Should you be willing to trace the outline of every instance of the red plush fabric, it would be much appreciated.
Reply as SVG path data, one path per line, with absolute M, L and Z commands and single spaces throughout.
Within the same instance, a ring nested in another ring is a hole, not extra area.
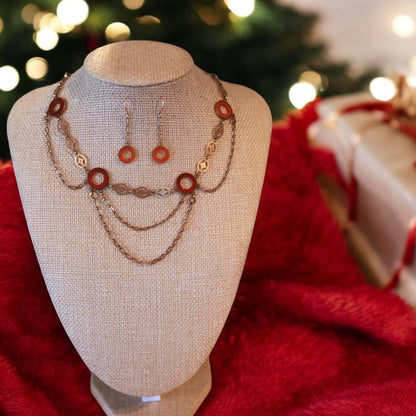
M 323 201 L 315 177 L 321 168 L 307 145 L 305 129 L 316 116 L 312 106 L 301 113 L 295 113 L 274 128 L 266 179 L 254 235 L 239 291 L 228 321 L 212 354 L 213 387 L 211 393 L 198 411 L 198 416 L 259 415 L 283 415 L 287 416 L 332 415 L 416 415 L 416 318 L 414 312 L 391 292 L 379 290 L 367 284 L 348 253 L 341 233 Z M 0 168 L 0 414 L 6 416 L 102 416 L 102 411 L 89 392 L 89 373 L 66 336 L 57 318 L 44 285 L 26 226 L 11 165 Z

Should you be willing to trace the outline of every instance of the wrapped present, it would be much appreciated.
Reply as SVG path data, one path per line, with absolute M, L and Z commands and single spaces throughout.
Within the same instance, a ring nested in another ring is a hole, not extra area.
M 369 93 L 352 94 L 323 100 L 318 106 L 319 120 L 310 127 L 308 134 L 316 152 L 331 152 L 337 167 L 338 181 L 330 180 L 324 175 L 322 181 L 324 193 L 333 212 L 344 228 L 350 247 L 371 280 L 380 287 L 393 290 L 411 304 L 416 306 L 416 260 L 414 255 L 416 238 L 416 123 L 413 119 L 414 100 L 407 90 L 405 95 L 399 88 L 399 94 L 390 102 L 376 102 Z

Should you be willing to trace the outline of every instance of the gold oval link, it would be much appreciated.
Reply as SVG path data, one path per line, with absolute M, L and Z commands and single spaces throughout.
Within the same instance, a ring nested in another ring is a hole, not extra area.
M 122 183 L 118 183 L 118 184 L 111 185 L 111 189 L 112 189 L 117 193 L 120 195 L 126 195 L 131 193 L 131 189 L 126 185 Z
M 210 141 L 206 146 L 206 155 L 208 156 L 212 156 L 217 150 L 217 145 L 215 141 Z
M 88 160 L 86 156 L 81 153 L 77 153 L 73 156 L 75 157 L 75 162 L 77 166 L 84 169 L 87 168 L 88 162 Z
M 214 128 L 212 132 L 212 137 L 214 141 L 217 141 L 223 134 L 224 133 L 223 120 L 222 120 L 218 122 L 218 123 Z
M 207 158 L 203 158 L 199 160 L 197 166 L 197 171 L 201 173 L 204 173 L 208 171 L 209 167 L 209 161 Z

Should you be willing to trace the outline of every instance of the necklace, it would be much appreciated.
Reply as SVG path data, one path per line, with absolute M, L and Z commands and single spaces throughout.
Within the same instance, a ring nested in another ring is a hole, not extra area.
M 220 189 L 227 177 L 230 169 L 234 151 L 236 134 L 236 119 L 231 107 L 227 101 L 228 95 L 217 75 L 211 75 L 217 86 L 221 99 L 215 103 L 214 110 L 218 117 L 218 122 L 212 130 L 212 137 L 205 147 L 204 155 L 196 164 L 195 173 L 184 172 L 178 175 L 172 185 L 154 189 L 142 186 L 134 187 L 124 183 L 112 183 L 110 174 L 104 169 L 100 167 L 90 168 L 89 159 L 85 154 L 81 152 L 78 140 L 72 136 L 69 123 L 63 116 L 67 108 L 67 100 L 59 96 L 70 75 L 66 73 L 55 89 L 52 100 L 44 117 L 44 130 L 48 154 L 57 175 L 66 187 L 74 191 L 89 187 L 89 196 L 93 203 L 101 223 L 106 233 L 119 252 L 129 260 L 139 265 L 153 265 L 167 257 L 174 249 L 183 235 L 193 207 L 196 202 L 197 191 L 208 193 L 213 193 Z M 167 248 L 159 256 L 149 259 L 142 258 L 135 255 L 121 243 L 114 232 L 110 227 L 104 211 L 104 207 L 123 225 L 135 231 L 144 232 L 164 224 L 176 215 L 184 203 L 187 204 L 179 230 Z M 132 224 L 120 214 L 111 202 L 107 193 L 108 189 L 120 195 L 130 195 L 140 198 L 156 197 L 163 198 L 173 194 L 179 194 L 180 198 L 177 204 L 169 214 L 162 219 L 150 225 L 143 226 Z M 53 149 L 51 135 L 51 119 L 57 119 L 57 130 L 64 136 L 66 149 L 74 155 L 74 164 L 85 172 L 86 178 L 79 184 L 71 184 L 66 178 L 57 160 Z M 231 140 L 230 149 L 224 172 L 217 185 L 211 188 L 204 187 L 200 182 L 200 177 L 209 170 L 211 159 L 217 150 L 217 141 L 224 135 L 224 121 L 229 121 L 231 128 Z

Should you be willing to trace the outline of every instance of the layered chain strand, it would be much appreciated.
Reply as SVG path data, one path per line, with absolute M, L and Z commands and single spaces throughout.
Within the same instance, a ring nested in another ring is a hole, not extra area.
M 109 200 L 104 190 L 100 190 L 99 194 L 103 203 L 107 206 L 108 210 L 116 217 L 119 222 L 131 229 L 137 231 L 147 231 L 151 229 L 166 223 L 168 221 L 176 214 L 182 205 L 185 201 L 185 197 L 183 194 L 180 198 L 177 204 L 174 208 L 166 217 L 159 221 L 153 224 L 146 226 L 139 226 L 131 224 L 123 217 L 119 214 L 113 205 Z
M 59 96 L 70 74 L 65 74 L 64 78 L 60 81 L 54 91 L 52 100 L 44 118 L 44 129 L 47 151 L 52 164 L 57 175 L 65 186 L 72 190 L 78 190 L 88 185 L 90 189 L 89 196 L 92 201 L 97 212 L 98 218 L 110 240 L 120 253 L 129 260 L 140 265 L 153 265 L 163 260 L 173 251 L 180 240 L 185 230 L 196 199 L 197 190 L 207 193 L 214 193 L 223 185 L 228 176 L 231 166 L 234 153 L 236 134 L 236 117 L 227 101 L 228 95 L 217 75 L 210 75 L 215 82 L 222 99 L 216 102 L 214 108 L 219 120 L 212 130 L 212 137 L 205 147 L 205 155 L 197 162 L 195 174 L 184 172 L 176 178 L 175 186 L 162 187 L 154 189 L 143 186 L 133 187 L 124 183 L 112 183 L 109 173 L 101 167 L 90 169 L 88 157 L 80 151 L 78 140 L 71 134 L 70 125 L 63 115 L 67 107 L 67 100 Z M 165 224 L 176 215 L 185 203 L 187 203 L 181 220 L 179 229 L 168 247 L 157 257 L 146 259 L 135 255 L 121 243 L 110 226 L 106 215 L 105 210 L 123 225 L 134 231 L 145 232 Z M 124 216 L 119 213 L 107 194 L 106 188 L 122 196 L 131 195 L 141 199 L 151 197 L 165 198 L 173 194 L 179 193 L 180 199 L 174 207 L 166 216 L 152 224 L 146 225 L 138 225 L 130 223 Z M 51 138 L 51 122 L 53 118 L 57 118 L 57 130 L 64 137 L 66 149 L 73 155 L 75 165 L 82 169 L 88 177 L 81 183 L 75 186 L 67 180 L 56 158 Z M 216 186 L 209 188 L 202 186 L 199 182 L 199 178 L 209 170 L 211 157 L 217 152 L 217 142 L 224 134 L 224 121 L 229 121 L 231 128 L 231 139 L 230 148 L 224 172 Z
M 230 170 L 235 148 L 236 128 L 236 123 L 235 116 L 233 115 L 230 120 L 231 126 L 232 126 L 230 150 L 224 173 L 220 180 L 216 186 L 212 188 L 207 188 L 203 186 L 199 183 L 197 187 L 203 192 L 208 193 L 213 193 L 220 189 L 223 184 L 227 178 Z
M 47 113 L 44 118 L 45 126 L 44 130 L 48 154 L 54 167 L 55 172 L 62 182 L 63 184 L 72 190 L 78 190 L 83 188 L 87 183 L 86 179 L 81 183 L 77 185 L 70 184 L 64 176 L 61 169 L 60 169 L 55 157 L 52 146 L 50 134 L 50 130 L 51 116 Z
M 169 246 L 168 246 L 166 250 L 157 257 L 150 259 L 145 259 L 137 257 L 131 253 L 128 249 L 121 244 L 115 236 L 107 223 L 103 212 L 98 201 L 97 192 L 99 191 L 91 191 L 90 197 L 93 201 L 100 220 L 106 233 L 114 245 L 120 252 L 124 256 L 129 260 L 140 265 L 154 265 L 161 261 L 172 252 L 178 243 L 184 231 L 193 207 L 196 201 L 196 197 L 194 193 L 189 197 L 186 211 L 179 230 Z

